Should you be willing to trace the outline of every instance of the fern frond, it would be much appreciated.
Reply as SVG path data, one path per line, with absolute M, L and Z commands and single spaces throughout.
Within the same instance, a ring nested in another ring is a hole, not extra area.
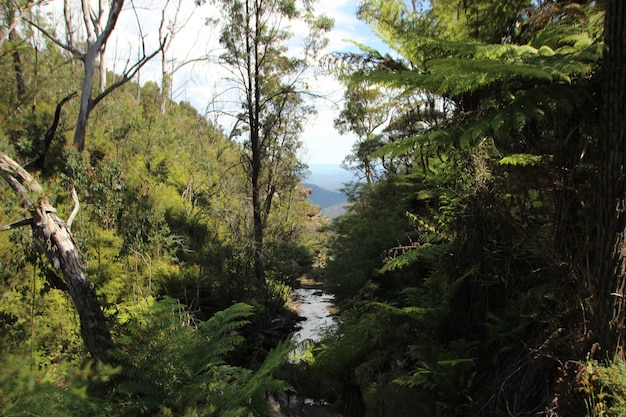
M 383 266 L 380 270 L 381 273 L 401 269 L 419 262 L 425 262 L 431 264 L 435 262 L 437 258 L 444 253 L 446 249 L 446 245 L 438 245 L 425 243 L 392 259 Z
M 252 306 L 244 303 L 237 303 L 224 310 L 218 312 L 208 320 L 200 325 L 199 328 L 204 335 L 221 334 L 228 333 L 240 328 L 248 323 L 254 309 Z
M 513 154 L 503 158 L 499 160 L 499 165 L 511 165 L 530 166 L 534 166 L 542 164 L 546 159 L 546 155 L 518 154 Z

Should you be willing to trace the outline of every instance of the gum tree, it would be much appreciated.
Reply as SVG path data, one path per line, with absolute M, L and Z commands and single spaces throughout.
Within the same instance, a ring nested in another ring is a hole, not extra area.
M 271 209 L 272 199 L 279 190 L 280 177 L 288 174 L 298 166 L 291 163 L 282 173 L 272 171 L 272 166 L 285 168 L 285 164 L 276 164 L 277 160 L 293 158 L 298 147 L 298 137 L 304 120 L 312 111 L 301 98 L 308 93 L 306 74 L 326 41 L 322 35 L 332 27 L 332 22 L 329 18 L 313 16 L 313 2 L 304 1 L 301 8 L 294 0 L 224 0 L 216 2 L 221 14 L 221 31 L 220 42 L 225 51 L 220 58 L 222 64 L 230 73 L 229 80 L 237 94 L 235 101 L 241 104 L 241 111 L 233 115 L 236 119 L 236 132 L 245 134 L 244 154 L 242 159 L 249 179 L 253 216 L 253 230 L 254 274 L 259 285 L 265 287 L 264 242 L 266 225 Z M 288 22 L 305 26 L 309 29 L 299 54 L 291 54 L 287 46 L 293 37 Z

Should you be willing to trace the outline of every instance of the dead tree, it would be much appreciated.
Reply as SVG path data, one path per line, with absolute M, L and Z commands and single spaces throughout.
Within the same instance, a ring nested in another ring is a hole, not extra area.
M 148 54 L 142 41 L 142 56 L 124 71 L 122 78 L 105 88 L 101 83 L 99 92 L 94 98 L 92 94 L 98 57 L 102 78 L 106 73 L 104 59 L 104 51 L 107 42 L 114 29 L 124 4 L 124 0 L 112 0 L 108 6 L 108 14 L 105 19 L 105 6 L 103 1 L 99 1 L 99 7 L 97 11 L 92 8 L 90 2 L 86 0 L 81 0 L 84 26 L 87 33 L 86 45 L 82 50 L 75 46 L 62 41 L 32 20 L 28 20 L 29 23 L 61 48 L 69 52 L 77 59 L 83 62 L 84 68 L 78 115 L 74 137 L 74 145 L 79 151 L 83 151 L 84 147 L 87 127 L 90 114 L 97 104 L 112 92 L 132 79 L 144 65 L 160 52 L 167 42 L 167 38 L 159 39 L 159 45 L 157 49 Z M 66 25 L 70 23 L 66 16 Z M 68 37 L 69 42 L 73 42 L 72 38 Z
M 78 210 L 78 197 L 73 189 L 73 196 L 75 207 L 67 222 L 60 219 L 55 208 L 51 205 L 43 194 L 43 189 L 33 177 L 16 162 L 4 153 L 0 152 L 0 173 L 16 194 L 22 207 L 27 210 L 31 217 L 9 225 L 0 226 L 0 230 L 8 230 L 23 226 L 30 225 L 33 237 L 40 252 L 44 254 L 54 268 L 62 271 L 67 290 L 79 314 L 82 338 L 86 348 L 95 359 L 109 363 L 109 355 L 114 346 L 107 324 L 95 291 L 87 279 L 84 266 L 70 230 L 71 223 Z

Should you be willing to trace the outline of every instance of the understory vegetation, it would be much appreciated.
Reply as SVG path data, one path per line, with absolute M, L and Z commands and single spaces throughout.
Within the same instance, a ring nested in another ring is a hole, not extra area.
M 330 222 L 307 200 L 308 192 L 300 183 L 307 169 L 297 158 L 303 121 L 314 112 L 284 79 L 302 70 L 304 61 L 285 59 L 287 32 L 257 33 L 258 48 L 268 53 L 259 63 L 247 104 L 232 134 L 185 101 L 173 102 L 162 84 L 126 82 L 92 107 L 83 150 L 72 145 L 84 67 L 50 39 L 33 44 L 35 24 L 27 24 L 0 45 L 0 153 L 9 155 L 34 176 L 45 191 L 16 194 L 19 172 L 0 167 L 9 186 L 0 189 L 0 416 L 270 416 L 268 395 L 282 391 L 330 402 L 344 417 L 463 416 L 626 416 L 626 369 L 623 346 L 626 329 L 624 250 L 626 170 L 626 6 L 620 1 L 442 0 L 423 2 L 368 0 L 359 5 L 359 16 L 390 49 L 384 53 L 362 44 L 358 53 L 337 53 L 325 59 L 326 70 L 342 82 L 346 94 L 334 127 L 358 138 L 344 164 L 363 180 L 344 187 L 350 203 L 346 213 Z M 75 206 L 72 189 L 80 203 L 77 217 L 67 222 L 114 346 L 104 360 L 89 349 L 82 311 L 68 289 L 67 269 L 51 260 L 53 241 L 37 239 L 34 205 L 67 220 Z M 337 326 L 327 330 L 321 342 L 307 344 L 303 362 L 289 363 L 294 316 L 284 305 L 301 276 L 313 277 L 335 296 Z M 235 35 L 255 33 L 240 27 L 241 2 L 223 3 L 230 16 L 226 60 L 234 68 L 247 62 Z M 275 11 L 283 18 L 296 18 L 294 3 L 287 2 Z M 330 22 L 305 14 L 319 32 L 329 30 Z M 6 23 L 15 15 L 10 6 L 0 5 Z

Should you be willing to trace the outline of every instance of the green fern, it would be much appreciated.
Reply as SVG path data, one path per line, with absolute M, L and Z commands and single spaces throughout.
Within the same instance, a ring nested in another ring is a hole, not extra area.
M 380 270 L 381 273 L 404 268 L 418 262 L 426 264 L 433 264 L 447 249 L 447 245 L 438 245 L 425 243 L 417 247 L 416 247 L 394 258 L 385 264 Z
M 503 158 L 498 162 L 502 165 L 513 165 L 528 166 L 539 165 L 545 162 L 547 158 L 545 155 L 517 154 L 513 154 Z
M 115 354 L 115 358 L 123 367 L 122 376 L 117 383 L 114 401 L 121 405 L 124 415 L 153 415 L 159 413 L 166 415 L 181 415 L 186 414 L 232 416 L 249 415 L 262 415 L 266 406 L 263 400 L 263 393 L 285 389 L 286 385 L 272 376 L 273 371 L 286 360 L 287 353 L 293 348 L 285 341 L 269 354 L 259 369 L 255 371 L 229 364 L 225 357 L 244 341 L 238 330 L 247 324 L 253 312 L 253 308 L 247 304 L 239 303 L 217 313 L 208 320 L 195 326 L 189 325 L 189 316 L 176 300 L 167 299 L 153 304 L 133 321 L 127 323 L 126 330 L 133 335 L 133 342 Z

